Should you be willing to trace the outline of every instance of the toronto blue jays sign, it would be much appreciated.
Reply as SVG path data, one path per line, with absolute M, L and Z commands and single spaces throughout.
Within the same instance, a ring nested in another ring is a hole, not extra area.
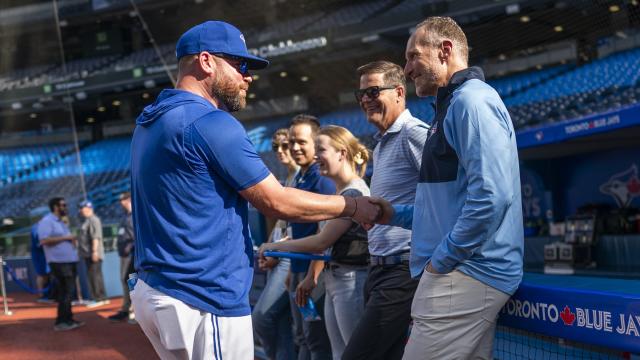
M 535 285 L 523 283 L 518 290 L 501 311 L 499 317 L 500 324 L 533 332 L 580 342 L 586 342 L 614 349 L 636 353 L 640 352 L 640 296 L 606 292 L 571 289 Z

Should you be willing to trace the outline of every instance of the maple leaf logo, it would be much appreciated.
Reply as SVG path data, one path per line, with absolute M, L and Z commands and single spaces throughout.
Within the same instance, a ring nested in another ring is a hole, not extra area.
M 573 324 L 575 320 L 575 314 L 571 312 L 570 308 L 566 305 L 563 310 L 560 314 L 560 316 L 565 325 L 569 325 L 569 326 L 573 325 Z

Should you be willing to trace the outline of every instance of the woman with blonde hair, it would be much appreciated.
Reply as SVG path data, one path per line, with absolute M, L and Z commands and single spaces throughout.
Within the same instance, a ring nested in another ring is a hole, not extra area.
M 363 288 L 366 277 L 369 256 L 366 230 L 357 223 L 348 218 L 339 218 L 328 221 L 318 234 L 299 239 L 263 244 L 259 251 L 260 257 L 264 259 L 264 251 L 280 251 L 318 253 L 330 248 L 331 260 L 325 264 L 324 277 L 326 292 L 324 308 L 324 318 L 332 349 L 333 359 L 340 359 L 347 343 L 364 309 Z M 333 180 L 336 184 L 337 194 L 354 197 L 370 195 L 369 189 L 362 177 L 365 173 L 369 154 L 368 149 L 347 129 L 337 126 L 327 126 L 320 130 L 316 139 L 316 157 L 319 164 L 321 174 Z M 299 287 L 296 296 L 296 301 L 301 307 L 305 304 L 312 288 Z M 320 272 L 313 275 L 316 284 Z

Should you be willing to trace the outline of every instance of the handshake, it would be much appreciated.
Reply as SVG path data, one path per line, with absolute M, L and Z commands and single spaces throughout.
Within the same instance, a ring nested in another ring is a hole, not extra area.
M 367 230 L 371 229 L 376 224 L 388 224 L 393 216 L 394 214 L 394 210 L 391 204 L 385 199 L 374 197 L 361 196 L 361 197 L 352 198 L 355 202 L 355 209 L 353 213 L 350 217 L 355 221 L 359 223 Z

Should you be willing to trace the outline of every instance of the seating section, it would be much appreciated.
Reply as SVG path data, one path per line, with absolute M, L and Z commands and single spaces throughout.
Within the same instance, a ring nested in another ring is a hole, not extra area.
M 83 172 L 85 175 L 89 175 L 108 172 L 128 171 L 130 162 L 130 138 L 116 138 L 102 141 L 87 147 L 80 152 Z M 77 176 L 79 173 L 78 163 L 76 155 L 73 152 L 58 163 L 46 168 L 36 171 L 25 177 L 18 180 L 20 182 L 43 180 L 51 179 L 68 176 Z
M 575 70 L 556 77 L 505 100 L 506 104 L 511 107 L 526 104 L 534 103 L 577 94 L 588 93 L 613 87 L 626 87 L 635 86 L 640 76 L 640 49 L 634 49 L 597 60 L 576 68 Z
M 308 27 L 307 30 L 311 31 L 337 27 L 359 23 L 367 19 L 392 4 L 395 0 L 379 0 L 375 1 L 362 2 L 355 4 L 346 6 L 322 17 L 316 22 Z
M 539 84 L 548 79 L 570 70 L 574 65 L 560 65 L 555 67 L 546 68 L 536 71 L 528 71 L 524 73 L 493 79 L 489 79 L 488 83 L 498 91 L 502 98 L 508 98 L 523 90 Z
M 522 128 L 534 126 L 542 126 L 549 123 L 570 119 L 616 109 L 625 106 L 638 103 L 640 98 L 640 49 L 635 49 L 606 57 L 581 66 L 534 86 L 511 97 L 504 98 L 509 109 L 516 128 Z
M 502 95 L 517 130 L 603 112 L 640 103 L 640 48 L 614 54 L 580 66 L 569 64 L 487 80 Z M 82 198 L 78 164 L 73 147 L 67 143 L 0 150 L 0 197 L 4 200 L 0 210 L 0 216 L 24 216 L 33 208 L 44 205 L 49 197 L 59 195 L 67 197 L 70 204 Z M 120 210 L 117 204 L 117 194 L 129 188 L 130 138 L 115 138 L 105 140 L 83 147 L 80 153 L 88 197 L 100 205 L 98 213 L 108 218 L 120 217 Z M 152 63 L 158 60 L 155 50 L 146 49 L 117 59 L 103 60 L 95 59 L 70 62 L 68 74 L 83 76 L 84 71 L 106 71 L 125 70 L 138 65 Z M 270 136 L 277 128 L 288 126 L 290 115 L 276 118 L 256 120 L 245 123 L 250 138 L 265 161 L 274 172 L 279 173 L 283 170 L 270 150 Z M 375 145 L 372 136 L 377 130 L 366 118 L 358 106 L 349 106 L 320 116 L 321 125 L 335 124 L 346 127 L 370 147 Z M 64 76 L 59 69 L 42 68 L 25 70 L 0 78 L 0 92 L 3 84 L 21 82 L 16 77 L 29 78 Z M 427 123 L 434 117 L 433 100 L 412 97 L 407 100 L 407 106 L 413 115 Z M 381 1 L 368 4 L 361 3 L 353 5 L 353 9 L 371 5 L 370 13 L 387 3 Z M 160 53 L 168 59 L 173 56 L 173 46 L 163 46 Z
M 15 182 L 0 187 L 0 197 L 4 200 L 0 210 L 0 216 L 26 216 L 32 208 L 45 205 L 49 198 L 55 196 L 63 196 L 67 198 L 71 206 L 70 210 L 75 210 L 75 205 L 83 198 L 77 161 L 75 153 L 63 157 L 56 163 L 33 172 L 29 175 L 18 178 Z M 90 200 L 103 200 L 98 202 L 106 206 L 114 203 L 118 193 L 129 188 L 128 184 L 130 163 L 130 138 L 117 138 L 101 141 L 86 147 L 80 153 L 83 165 L 85 185 Z M 2 151 L 3 167 L 6 159 L 44 159 L 48 156 L 56 156 L 72 147 L 60 145 L 43 146 L 40 152 L 30 148 L 23 148 Z M 111 207 L 110 215 L 117 215 L 117 208 Z M 16 162 L 20 167 L 22 162 Z M 10 161 L 6 163 L 14 164 Z M 108 199 L 103 199 L 107 195 Z
M 4 183 L 10 181 L 22 173 L 34 168 L 35 166 L 46 162 L 58 157 L 64 152 L 69 150 L 74 146 L 67 144 L 55 144 L 53 145 L 35 146 L 16 149 L 8 149 L 0 150 L 0 183 Z

